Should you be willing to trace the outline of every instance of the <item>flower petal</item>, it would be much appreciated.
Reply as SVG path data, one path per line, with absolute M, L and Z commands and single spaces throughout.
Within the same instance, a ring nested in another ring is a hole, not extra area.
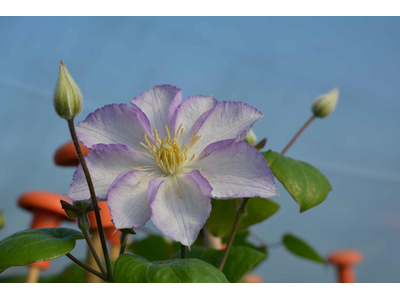
M 148 191 L 151 214 L 151 219 L 154 224 L 163 234 L 189 247 L 195 241 L 201 228 L 203 227 L 211 212 L 211 204 L 210 197 L 203 193 L 210 193 L 212 188 L 204 178 L 198 171 L 194 171 L 182 175 L 156 179 L 150 182 Z
M 157 129 L 159 136 L 163 137 L 167 134 L 165 129 L 165 125 L 171 125 L 169 121 L 173 119 L 174 113 L 176 109 L 182 101 L 182 90 L 172 85 L 158 85 L 141 94 L 132 100 L 131 101 L 132 106 L 140 108 L 145 113 L 149 120 L 152 130 Z
M 132 108 L 125 104 L 111 104 L 98 109 L 87 116 L 87 118 L 76 126 L 77 132 L 79 138 L 87 148 L 91 148 L 94 144 L 123 144 L 128 146 L 137 151 L 143 151 L 143 147 L 139 144 L 143 139 L 143 133 L 151 133 L 148 122 L 146 124 L 143 113 Z
M 139 154 L 127 146 L 125 145 L 109 145 L 99 144 L 93 146 L 91 152 L 84 157 L 88 166 L 95 189 L 96 195 L 99 199 L 105 199 L 107 195 L 110 186 L 119 174 L 132 171 L 132 168 L 147 166 L 156 166 L 155 161 L 144 155 Z M 86 200 L 90 199 L 90 195 L 84 173 L 80 164 L 74 174 L 73 179 L 68 191 L 68 197 L 73 200 Z
M 200 158 L 207 155 L 213 151 L 214 150 L 221 147 L 230 145 L 238 141 L 235 139 L 230 139 L 228 140 L 224 140 L 213 143 L 209 145 L 203 150 L 199 156 Z M 193 162 L 196 163 L 196 161 Z
M 200 117 L 206 112 L 212 109 L 216 106 L 218 102 L 210 96 L 193 96 L 184 100 L 177 110 L 177 113 L 175 122 L 175 126 L 174 133 L 182 123 L 183 133 L 183 142 L 187 144 L 191 137 L 191 132 L 193 126 Z
M 111 211 L 111 215 L 114 223 L 117 229 L 131 228 L 143 226 L 150 218 L 150 211 L 147 192 L 149 181 L 155 178 L 154 176 L 145 177 L 149 174 L 139 171 L 131 171 L 120 176 L 110 187 L 107 197 L 107 203 Z
M 254 122 L 263 117 L 262 113 L 247 104 L 240 102 L 225 101 L 217 104 L 197 130 L 197 135 L 201 136 L 201 137 L 191 150 L 191 153 L 199 153 L 207 146 L 212 143 L 223 140 L 234 139 L 240 139 L 244 136 L 254 123 Z
M 224 144 L 222 140 L 219 147 L 214 147 L 213 144 L 208 147 L 212 151 L 201 160 L 192 164 L 190 167 L 201 168 L 201 174 L 206 177 L 213 189 L 211 193 L 213 198 L 227 199 L 241 197 L 253 197 L 258 196 L 264 198 L 272 197 L 279 194 L 273 175 L 269 168 L 266 160 L 255 148 L 242 141 Z

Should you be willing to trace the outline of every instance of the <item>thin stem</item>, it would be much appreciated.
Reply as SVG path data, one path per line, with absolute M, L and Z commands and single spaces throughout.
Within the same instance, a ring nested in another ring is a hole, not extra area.
M 123 255 L 125 252 L 126 247 L 127 243 L 127 238 L 128 234 L 124 232 L 121 232 L 120 241 L 120 249 L 119 256 Z
M 242 198 L 242 200 L 240 206 L 237 211 L 235 220 L 229 237 L 227 245 L 225 249 L 219 265 L 219 270 L 223 270 L 225 264 L 231 248 L 238 228 L 242 217 L 244 213 L 246 205 L 247 205 L 249 198 Z
M 108 252 L 105 236 L 101 220 L 98 203 L 93 184 L 92 180 L 79 143 L 75 129 L 74 120 L 68 120 L 68 124 L 77 155 L 85 175 L 88 185 L 95 214 L 97 226 L 102 246 L 102 248 L 107 268 L 107 274 L 109 278 L 112 278 L 112 270 L 111 261 Z
M 90 250 L 93 256 L 103 275 L 107 276 L 107 272 L 103 265 L 103 264 L 97 253 L 91 240 L 88 233 L 88 230 L 82 230 L 82 232 L 84 236 Z
M 282 149 L 281 155 L 284 155 L 288 150 L 294 143 L 301 134 L 311 123 L 316 117 L 315 115 L 312 115 L 307 121 L 298 131 L 295 135 L 283 150 Z
M 181 258 L 187 258 L 187 247 L 185 245 L 181 244 Z
M 97 276 L 103 280 L 107 282 L 108 282 L 108 279 L 99 272 L 93 269 L 77 259 L 77 258 L 72 255 L 73 254 L 67 253 L 66 256 L 72 260 L 74 262 L 89 272 L 90 272 Z

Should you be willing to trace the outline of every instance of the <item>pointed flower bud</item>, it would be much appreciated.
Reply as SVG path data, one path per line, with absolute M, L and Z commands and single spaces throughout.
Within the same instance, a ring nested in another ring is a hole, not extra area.
M 312 109 L 313 112 L 315 116 L 320 118 L 324 118 L 330 115 L 335 109 L 338 101 L 339 93 L 339 88 L 337 87 L 332 90 L 326 94 L 318 96 L 313 104 Z
M 252 129 L 250 129 L 246 136 L 243 139 L 243 141 L 247 143 L 252 146 L 255 145 L 256 141 L 257 141 L 257 137 Z
M 54 107 L 58 115 L 62 118 L 67 120 L 71 120 L 81 113 L 83 107 L 83 103 L 82 96 L 80 90 L 69 73 L 67 68 L 63 61 L 60 61 L 59 70 L 59 75 L 57 84 L 54 93 Z

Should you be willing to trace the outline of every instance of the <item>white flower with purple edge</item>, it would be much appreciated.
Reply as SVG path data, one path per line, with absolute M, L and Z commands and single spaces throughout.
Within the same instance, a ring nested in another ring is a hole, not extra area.
M 124 104 L 111 104 L 98 109 L 76 126 L 79 139 L 91 152 L 85 157 L 89 168 L 97 196 L 101 200 L 107 200 L 115 226 L 119 229 L 141 227 L 151 218 L 155 226 L 167 236 L 189 247 L 195 241 L 211 212 L 211 197 L 217 199 L 227 199 L 243 197 L 257 197 L 268 198 L 279 194 L 273 176 L 264 157 L 253 147 L 241 141 L 254 123 L 263 116 L 258 110 L 242 102 L 218 102 L 211 97 L 193 96 L 182 101 L 182 90 L 170 85 L 159 85 L 131 100 L 131 106 Z M 69 198 L 76 201 L 90 200 L 90 196 L 81 166 L 75 171 L 68 193 Z

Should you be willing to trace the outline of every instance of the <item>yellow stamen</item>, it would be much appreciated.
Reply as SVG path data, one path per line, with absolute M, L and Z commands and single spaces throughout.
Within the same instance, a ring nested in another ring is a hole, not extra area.
M 189 161 L 190 162 L 194 159 L 195 155 L 194 153 L 193 155 Z
M 205 154 L 201 156 L 198 160 L 199 161 L 206 157 L 208 155 L 207 151 L 206 153 L 203 153 Z
M 179 186 L 177 186 L 177 192 L 180 198 L 182 198 L 180 191 Z
M 141 145 L 147 149 L 149 149 L 148 146 L 147 147 L 144 143 L 140 142 Z
M 141 183 L 147 179 L 151 174 L 149 174 L 145 176 L 138 182 Z
M 155 138 L 154 141 L 155 146 L 157 146 L 157 141 L 159 140 L 156 128 L 154 131 Z
M 150 144 L 151 146 L 151 144 L 148 139 L 147 136 L 147 135 L 145 132 L 143 135 L 145 139 L 145 140 L 149 146 Z
M 183 124 L 181 123 L 178 128 L 176 132 L 179 133 L 181 129 Z
M 130 169 L 135 170 L 143 171 L 146 169 L 143 167 L 134 167 L 136 168 L 132 168 Z
M 157 130 L 153 130 L 154 136 L 154 142 L 151 143 L 146 133 L 142 133 L 146 143 L 139 143 L 153 156 L 157 164 L 163 172 L 169 175 L 173 175 L 181 171 L 187 163 L 191 162 L 195 158 L 195 154 L 192 155 L 188 161 L 188 152 L 197 142 L 200 138 L 200 136 L 196 135 L 196 130 L 194 131 L 190 141 L 189 142 L 189 147 L 183 143 L 183 132 L 182 123 L 178 128 L 171 138 L 171 133 L 167 125 L 165 125 L 167 135 L 161 139 L 159 138 Z M 135 169 L 139 170 L 143 170 L 143 166 Z
M 171 140 L 171 138 L 168 126 L 166 124 L 165 126 L 168 136 L 168 140 Z

